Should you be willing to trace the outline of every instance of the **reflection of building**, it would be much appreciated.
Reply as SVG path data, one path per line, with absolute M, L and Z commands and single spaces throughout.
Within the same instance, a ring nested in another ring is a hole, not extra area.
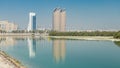
M 16 44 L 16 41 L 11 37 L 2 37 L 4 38 L 0 38 L 0 46 L 12 46 Z
M 16 24 L 8 22 L 9 21 L 0 21 L 0 30 L 10 32 L 18 29 L 18 26 Z
M 30 59 L 31 58 L 35 57 L 36 51 L 36 41 L 37 40 L 28 38 L 28 42 L 29 52 Z
M 29 15 L 29 22 L 28 27 L 28 31 L 31 31 L 36 30 L 36 14 L 32 12 L 30 12 Z
M 64 32 L 65 31 L 66 21 L 66 11 L 64 9 L 56 8 L 53 13 L 53 30 L 56 31 Z
M 65 40 L 53 40 L 53 52 L 55 61 L 58 63 L 62 60 L 63 62 L 65 60 L 65 56 L 66 50 L 65 45 L 66 47 L 65 42 Z

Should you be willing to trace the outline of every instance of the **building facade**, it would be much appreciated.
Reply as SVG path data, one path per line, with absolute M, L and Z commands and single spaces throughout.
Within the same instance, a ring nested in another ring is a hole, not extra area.
M 55 31 L 59 31 L 60 30 L 59 26 L 60 28 L 60 11 L 62 11 L 58 8 L 56 8 L 53 13 L 53 30 Z
M 28 31 L 32 31 L 36 30 L 36 14 L 32 12 L 30 12 L 29 15 L 29 22 L 28 27 Z
M 52 28 L 53 26 L 53 31 L 63 32 L 67 31 L 65 30 L 66 26 L 66 11 L 64 9 L 56 8 L 53 13 L 53 24 Z
M 59 14 L 61 14 L 61 18 L 60 29 L 61 32 L 65 32 L 66 30 L 65 31 L 66 27 L 66 11 L 64 9 L 60 11 L 62 12 Z
M 18 29 L 18 25 L 17 25 L 13 23 L 11 23 L 7 21 L 0 21 L 0 30 L 3 31 L 9 32 L 14 31 Z

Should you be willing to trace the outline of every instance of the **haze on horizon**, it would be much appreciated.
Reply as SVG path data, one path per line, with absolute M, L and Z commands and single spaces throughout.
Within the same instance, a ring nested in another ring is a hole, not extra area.
M 0 0 L 0 21 L 2 20 L 6 20 L 17 23 L 21 29 L 23 29 L 27 28 L 29 19 L 29 12 L 35 12 L 37 16 L 37 23 L 38 27 L 45 28 L 51 28 L 52 26 L 52 18 L 53 10 L 57 7 L 65 8 L 67 13 L 67 30 L 101 30 L 120 30 L 120 0 Z

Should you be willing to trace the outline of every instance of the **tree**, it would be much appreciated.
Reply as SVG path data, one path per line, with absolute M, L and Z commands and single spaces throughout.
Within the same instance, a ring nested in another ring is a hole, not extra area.
M 114 38 L 120 39 L 120 31 L 118 31 L 118 32 L 114 34 Z

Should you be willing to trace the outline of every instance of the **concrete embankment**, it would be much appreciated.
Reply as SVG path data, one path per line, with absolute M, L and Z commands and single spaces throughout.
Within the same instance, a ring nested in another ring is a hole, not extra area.
M 13 58 L 12 58 L 5 53 L 6 52 L 0 51 L 0 68 L 26 68 L 22 65 L 21 64 L 21 63 Z

